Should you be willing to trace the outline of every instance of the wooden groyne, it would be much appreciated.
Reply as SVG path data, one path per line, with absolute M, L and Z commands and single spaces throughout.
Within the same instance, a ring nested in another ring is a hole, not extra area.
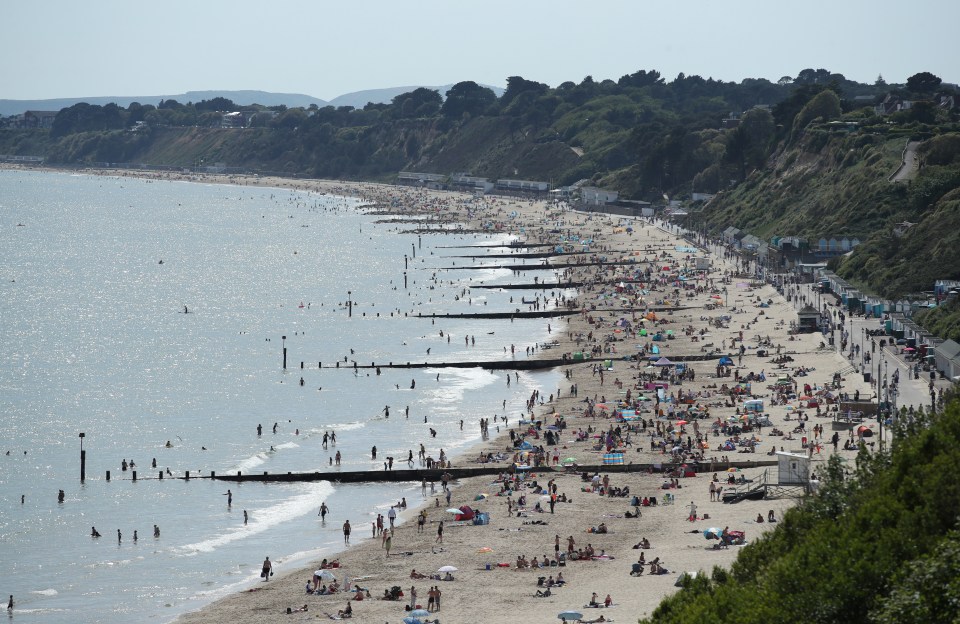
M 542 251 L 544 252 L 522 253 L 494 254 L 468 255 L 460 255 L 444 256 L 444 257 L 481 259 L 488 258 L 540 258 L 566 256 L 585 256 L 596 255 L 596 252 L 582 251 L 565 251 L 561 252 L 551 251 Z M 652 249 L 640 249 L 633 251 L 640 252 L 651 253 L 657 250 Z M 646 260 L 647 264 L 653 262 L 652 260 Z M 644 260 L 637 260 L 638 264 Z
M 545 318 L 571 316 L 583 312 L 579 309 L 574 310 L 552 309 L 554 310 L 501 312 L 469 313 L 452 313 L 418 314 L 416 318 L 439 318 L 466 319 Z M 682 311 L 692 309 L 688 307 L 652 306 L 641 308 L 594 308 L 587 311 L 591 314 L 610 313 L 622 314 L 645 313 L 650 311 L 657 312 L 665 312 Z
M 509 284 L 495 285 L 479 284 L 481 285 L 470 285 L 469 288 L 494 289 L 513 290 L 517 289 L 524 290 L 544 290 L 561 289 L 580 288 L 586 284 L 582 282 L 555 283 L 541 282 L 539 283 Z
M 625 357 L 621 354 L 604 354 L 597 356 L 583 354 L 583 357 L 575 358 L 571 357 L 498 360 L 414 362 L 394 362 L 362 364 L 355 361 L 345 362 L 341 361 L 325 365 L 321 362 L 315 367 L 305 362 L 300 363 L 300 369 L 344 370 L 452 368 L 481 368 L 487 370 L 542 370 L 556 367 L 586 364 L 611 360 L 615 362 L 635 362 L 635 356 Z M 673 355 L 668 357 L 672 362 L 681 363 L 717 360 L 727 355 L 720 353 L 704 353 L 688 355 Z
M 439 267 L 433 268 L 425 267 L 421 269 L 434 271 L 443 270 L 473 270 L 496 269 L 505 269 L 518 271 L 527 270 L 547 270 L 571 268 L 585 268 L 593 266 L 602 267 L 611 266 L 634 265 L 639 265 L 643 262 L 634 260 L 602 261 L 593 261 L 578 263 L 530 264 L 488 265 L 490 264 L 479 265 L 459 266 Z
M 412 369 L 435 368 L 480 368 L 488 370 L 540 370 L 568 365 L 603 361 L 611 357 L 585 357 L 577 360 L 570 358 L 530 359 L 518 360 L 458 361 L 435 362 L 377 363 L 373 362 L 368 365 L 352 362 L 348 363 L 338 362 L 334 365 L 326 365 L 318 367 L 324 370 L 332 368 L 348 370 L 359 369 Z
M 509 243 L 494 243 L 488 244 L 466 245 L 436 246 L 437 249 L 460 249 L 483 248 L 532 248 L 555 247 L 555 243 L 530 243 L 513 242 Z
M 418 482 L 440 482 L 445 474 L 455 481 L 474 477 L 499 475 L 504 472 L 516 472 L 512 466 L 499 464 L 462 468 L 430 469 L 404 469 L 392 470 L 295 473 L 227 474 L 218 475 L 212 474 L 208 478 L 224 481 L 278 483 L 328 481 L 336 483 Z M 675 468 L 670 464 L 626 463 L 617 465 L 590 464 L 567 468 L 558 466 L 531 468 L 532 473 L 551 474 L 572 472 L 579 473 L 635 473 L 642 472 L 662 474 Z M 776 466 L 778 461 L 764 460 L 742 461 L 688 464 L 696 473 L 716 472 L 730 468 L 741 469 Z
M 567 310 L 553 309 L 552 310 L 501 312 L 467 313 L 458 313 L 418 314 L 418 318 L 437 318 L 460 319 L 509 319 L 513 318 L 517 319 L 530 318 L 551 318 L 569 316 L 580 314 L 580 310 Z
M 169 480 L 212 480 L 243 483 L 288 483 L 328 481 L 334 483 L 393 483 L 426 482 L 436 483 L 442 481 L 445 475 L 452 480 L 458 480 L 517 472 L 516 468 L 508 464 L 498 463 L 459 468 L 430 469 L 422 468 L 409 468 L 393 470 L 328 471 L 271 473 L 245 473 L 240 472 L 219 474 L 212 472 L 206 475 L 186 471 L 181 475 L 165 474 L 162 470 L 153 476 L 132 471 L 112 480 L 127 480 L 131 481 L 150 480 L 158 481 Z M 634 473 L 667 474 L 678 467 L 671 464 L 629 462 L 615 465 L 595 464 L 578 464 L 569 467 L 559 466 L 543 466 L 528 469 L 534 475 L 550 475 L 566 473 Z M 698 473 L 724 472 L 730 468 L 746 469 L 778 466 L 778 461 L 760 459 L 722 462 L 687 463 L 687 467 Z M 105 481 L 111 482 L 111 472 L 107 470 Z M 630 456 L 628 452 L 623 454 L 625 460 Z M 407 462 L 400 461 L 401 466 Z

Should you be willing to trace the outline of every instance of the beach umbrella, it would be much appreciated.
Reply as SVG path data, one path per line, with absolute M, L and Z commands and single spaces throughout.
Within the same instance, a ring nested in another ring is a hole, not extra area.
M 461 509 L 455 508 L 450 508 L 446 509 L 447 514 L 448 513 L 459 514 L 463 513 Z
M 330 581 L 335 580 L 334 574 L 328 570 L 324 569 L 318 569 L 313 574 L 322 580 L 326 581 Z
M 402 622 L 405 624 L 423 624 L 421 620 L 420 619 L 416 617 L 409 616 L 404 618 L 403 618 Z
M 703 534 L 706 539 L 719 539 L 722 534 L 722 529 L 714 527 L 704 530 Z
M 429 617 L 430 612 L 424 609 L 416 609 L 410 612 L 409 611 L 409 616 L 416 618 L 425 617 Z
M 684 420 L 679 420 L 675 422 L 677 423 L 676 424 L 680 426 L 688 424 L 688 421 Z
M 438 569 L 438 572 L 445 573 L 458 571 L 458 568 L 455 567 L 451 565 L 447 565 Z
M 583 614 L 580 612 L 572 610 L 568 610 L 559 613 L 558 618 L 565 621 L 568 620 L 579 620 L 583 618 Z
M 564 458 L 561 462 L 563 464 L 574 463 L 577 461 L 575 457 L 566 457 L 568 458 Z

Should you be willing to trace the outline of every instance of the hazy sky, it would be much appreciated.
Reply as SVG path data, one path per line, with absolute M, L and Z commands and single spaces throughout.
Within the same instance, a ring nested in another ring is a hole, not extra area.
M 824 68 L 862 82 L 873 82 L 879 73 L 889 82 L 903 83 L 912 74 L 928 70 L 948 82 L 960 82 L 960 57 L 954 44 L 960 17 L 960 0 L 726 0 L 541 1 L 533 0 L 410 0 L 405 2 L 374 0 L 169 0 L 149 2 L 110 0 L 46 0 L 39 4 L 21 0 L 3 3 L 0 25 L 4 53 L 0 66 L 0 98 L 23 99 L 117 95 L 161 95 L 211 89 L 246 89 L 302 93 L 325 99 L 363 89 L 412 85 L 438 85 L 468 80 L 503 86 L 508 76 L 518 75 L 554 86 L 568 80 L 617 78 L 640 69 L 656 69 L 669 80 L 681 72 L 730 81 L 751 77 L 775 80 L 807 68 Z

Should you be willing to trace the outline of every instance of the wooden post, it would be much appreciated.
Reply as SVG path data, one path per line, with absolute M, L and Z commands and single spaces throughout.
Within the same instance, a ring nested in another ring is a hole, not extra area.
M 106 481 L 109 482 L 110 482 L 111 478 L 111 474 L 109 470 L 107 471 L 106 472 Z
M 211 471 L 210 476 L 211 479 L 213 479 L 217 476 L 216 475 L 215 471 Z
M 190 473 L 191 472 L 187 471 L 185 473 L 185 480 L 189 481 L 190 479 Z
M 85 436 L 84 432 L 79 432 L 80 444 L 80 479 L 81 483 L 85 483 L 85 474 L 86 452 L 83 448 L 83 443 Z
M 134 470 L 132 472 L 132 479 L 135 483 L 137 480 L 137 472 L 138 471 Z
M 163 480 L 164 476 L 164 474 L 162 470 L 158 472 L 158 478 L 159 480 Z

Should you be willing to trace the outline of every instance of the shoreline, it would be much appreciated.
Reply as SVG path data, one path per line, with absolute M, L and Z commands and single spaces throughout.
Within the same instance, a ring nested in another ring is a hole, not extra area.
M 630 501 L 583 492 L 579 475 L 533 471 L 529 480 L 552 478 L 572 502 L 558 504 L 557 513 L 507 516 L 507 497 L 495 496 L 491 477 L 466 479 L 453 489 L 452 505 L 472 504 L 479 492 L 492 495 L 478 505 L 492 516 L 489 526 L 448 525 L 442 552 L 435 548 L 436 521 L 450 518 L 428 498 L 418 507 L 411 504 L 393 538 L 394 554 L 386 555 L 375 539 L 366 539 L 339 554 L 347 572 L 376 597 L 394 584 L 409 590 L 411 567 L 428 573 L 447 563 L 460 567 L 455 582 L 414 581 L 423 599 L 428 585 L 438 585 L 444 592 L 441 619 L 445 622 L 474 622 L 476 608 L 505 608 L 530 622 L 553 621 L 559 611 L 583 606 L 593 592 L 613 595 L 613 610 L 584 611 L 585 618 L 612 617 L 620 621 L 648 615 L 663 597 L 673 593 L 677 572 L 730 565 L 737 549 L 713 551 L 700 533 L 709 525 L 746 528 L 748 541 L 775 524 L 753 524 L 753 517 L 773 509 L 778 519 L 794 502 L 786 500 L 747 501 L 734 506 L 707 502 L 708 477 L 681 479 L 682 489 L 667 491 L 676 495 L 676 504 L 643 508 L 642 519 L 624 518 Z M 559 219 L 595 239 L 593 253 L 629 255 L 637 242 L 682 256 L 675 248 L 690 242 L 643 220 L 633 221 L 637 236 L 621 230 L 619 217 L 573 213 L 542 202 L 496 197 L 488 198 L 495 215 L 519 211 L 517 220 L 504 220 L 509 230 L 491 233 L 515 236 L 522 225 L 527 243 L 538 244 L 552 238 L 547 223 Z M 229 622 L 257 617 L 267 621 L 311 620 L 345 607 L 345 595 L 303 596 L 303 584 L 315 566 L 279 571 L 273 581 L 227 596 L 176 618 L 178 622 Z M 769 285 L 742 290 L 734 285 L 728 281 L 733 305 L 706 315 L 730 314 L 729 327 L 722 330 L 705 323 L 703 308 L 709 294 L 691 296 L 689 309 L 677 307 L 660 315 L 676 333 L 675 340 L 660 345 L 671 355 L 695 355 L 703 351 L 681 328 L 687 325 L 716 334 L 714 342 L 737 334 L 736 325 L 747 326 L 747 337 L 758 331 L 786 342 L 786 333 L 777 323 L 795 318 L 794 312 Z M 618 268 L 585 265 L 568 271 L 586 286 L 577 290 L 580 313 L 564 319 L 543 320 L 555 324 L 551 333 L 558 343 L 552 351 L 536 350 L 532 359 L 592 346 L 629 352 L 629 345 L 650 340 L 613 329 L 616 313 L 591 311 L 591 302 L 610 302 Z M 558 387 L 556 399 L 535 407 L 537 418 L 550 425 L 558 414 L 568 420 L 568 431 L 596 426 L 593 436 L 616 424 L 603 413 L 584 415 L 584 397 L 615 398 L 625 392 L 616 383 L 635 390 L 636 375 L 646 374 L 618 352 L 607 354 L 614 363 L 605 386 L 586 361 L 565 367 L 571 376 L 559 385 L 577 384 L 577 397 Z M 376 184 L 257 178 L 259 186 L 380 198 L 366 206 L 383 211 L 382 200 L 402 194 L 410 204 L 386 212 L 398 215 L 431 214 L 446 223 L 476 224 L 459 203 L 473 200 L 469 196 Z M 540 570 L 500 568 L 495 564 L 510 563 L 518 556 L 551 555 L 554 533 L 565 543 L 569 535 L 579 544 L 591 541 L 614 557 Z M 808 377 L 819 385 L 844 364 L 834 352 L 817 352 L 813 337 L 801 336 L 788 346 L 796 363 L 818 369 Z M 654 544 L 647 558 L 661 557 L 671 574 L 646 578 L 628 576 L 638 552 L 630 547 L 643 535 Z M 355 620 L 398 622 L 406 615 L 401 603 L 375 600 L 354 602 Z M 610 472 L 612 484 L 643 496 L 662 495 L 660 474 Z M 140 176 L 128 171 L 69 170 L 73 173 L 238 185 L 233 176 Z M 710 386 L 723 382 L 710 378 L 714 362 L 691 362 L 698 380 L 669 388 L 709 393 L 703 404 L 716 396 Z M 459 467 L 479 451 L 506 451 L 507 427 L 496 436 L 465 448 L 457 457 Z M 667 463 L 668 456 L 648 449 L 646 428 L 626 455 L 632 462 Z M 569 583 L 546 598 L 535 597 L 537 577 L 562 571 Z M 565 434 L 561 442 L 562 456 L 602 457 Z M 684 522 L 690 497 L 712 518 L 695 523 Z M 419 535 L 410 519 L 421 507 L 429 510 L 427 532 Z M 742 371 L 764 369 L 766 360 L 747 355 Z M 671 285 L 651 287 L 648 297 L 671 299 Z M 711 418 L 699 421 L 705 429 L 712 418 L 733 414 L 733 408 L 711 407 Z M 756 296 L 776 302 L 759 317 L 752 301 Z M 612 530 L 604 535 L 584 531 L 604 521 Z M 784 426 L 783 409 L 770 408 L 776 425 Z M 754 468 L 740 474 L 756 480 L 764 471 Z M 762 434 L 764 449 L 782 440 Z M 710 437 L 709 456 L 723 453 L 712 449 L 721 438 Z M 310 607 L 306 613 L 284 613 L 305 603 Z M 623 317 L 635 324 L 637 316 L 624 308 Z M 746 457 L 768 459 L 759 451 Z M 715 266 L 724 261 L 711 254 Z M 486 546 L 494 552 L 478 554 Z M 592 335 L 578 341 L 577 334 Z

